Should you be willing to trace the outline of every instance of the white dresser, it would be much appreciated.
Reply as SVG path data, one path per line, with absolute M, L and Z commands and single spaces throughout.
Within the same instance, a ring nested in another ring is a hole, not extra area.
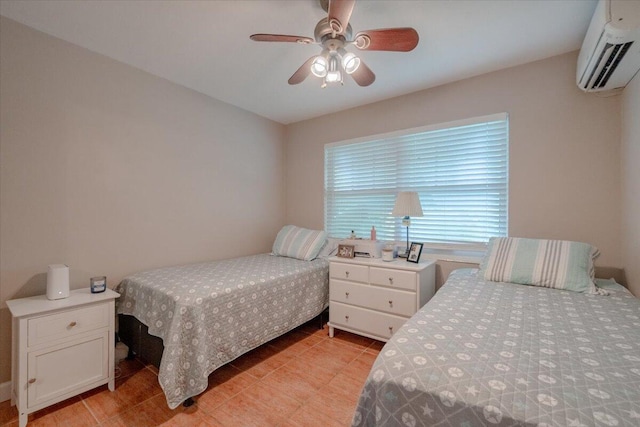
M 27 425 L 28 414 L 108 382 L 109 390 L 114 391 L 114 360 L 115 300 L 120 295 L 109 289 L 102 293 L 92 294 L 88 288 L 72 291 L 67 299 L 48 300 L 45 295 L 6 301 L 12 316 L 12 390 L 11 403 L 18 405 L 19 427 Z
M 408 262 L 403 258 L 388 262 L 379 259 L 361 258 L 347 258 L 331 257 L 330 262 L 330 287 L 329 336 L 333 337 L 336 328 L 383 341 L 387 341 L 408 319 L 435 294 L 435 261 L 425 261 L 417 264 Z

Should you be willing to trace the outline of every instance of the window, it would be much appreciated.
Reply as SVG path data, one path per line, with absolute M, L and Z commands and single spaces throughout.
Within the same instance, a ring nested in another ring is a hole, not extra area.
M 391 215 L 398 191 L 418 191 L 425 216 L 411 218 L 410 239 L 414 241 L 440 243 L 486 243 L 491 236 L 507 236 L 508 156 L 508 115 L 504 113 L 355 140 L 325 145 L 325 228 L 332 237 L 348 237 L 353 229 L 358 236 L 368 236 L 372 226 L 376 227 L 378 239 L 404 241 L 407 228 L 402 226 L 402 219 Z

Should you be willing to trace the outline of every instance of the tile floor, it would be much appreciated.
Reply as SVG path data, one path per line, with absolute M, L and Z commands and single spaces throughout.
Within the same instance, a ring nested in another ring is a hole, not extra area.
M 110 393 L 106 385 L 30 415 L 28 427 L 65 425 L 69 427 L 96 426 L 148 427 L 155 426 L 230 426 L 239 427 L 250 426 L 317 427 L 349 426 L 361 387 L 383 343 L 338 330 L 334 338 L 328 338 L 328 326 L 320 330 L 316 319 L 249 353 L 213 373 L 209 378 L 209 388 L 195 399 L 196 403 L 188 408 L 179 407 L 170 411 L 157 380 L 157 369 L 150 365 L 146 366 L 137 360 L 123 361 L 120 365 L 121 373 L 116 382 L 116 390 Z M 0 426 L 18 426 L 16 408 L 7 401 L 0 403 Z

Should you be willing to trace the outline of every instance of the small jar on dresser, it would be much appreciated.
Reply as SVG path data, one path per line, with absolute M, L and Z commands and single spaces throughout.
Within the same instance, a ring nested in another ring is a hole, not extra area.
M 403 259 L 397 259 L 393 261 L 384 261 L 378 258 L 349 258 L 331 257 L 330 262 L 330 297 L 329 336 L 333 337 L 335 328 L 365 336 L 386 342 L 416 311 L 429 301 L 435 292 L 435 261 L 425 261 L 418 263 L 410 263 Z
M 6 302 L 12 315 L 12 379 L 11 404 L 18 407 L 20 427 L 26 427 L 29 414 L 106 383 L 110 391 L 114 391 L 115 301 L 119 294 L 109 289 L 101 293 L 93 293 L 87 288 L 73 291 L 64 299 L 48 300 L 45 295 L 11 300 Z

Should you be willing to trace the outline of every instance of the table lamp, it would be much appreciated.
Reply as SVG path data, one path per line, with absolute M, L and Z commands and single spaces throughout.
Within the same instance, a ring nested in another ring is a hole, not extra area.
M 404 254 L 400 254 L 399 257 L 406 258 L 409 252 L 409 235 L 410 217 L 419 217 L 423 216 L 423 212 L 418 194 L 417 192 L 404 191 L 399 193 L 398 193 L 392 215 L 403 217 L 402 225 L 407 227 L 406 235 L 407 235 L 406 249 Z

